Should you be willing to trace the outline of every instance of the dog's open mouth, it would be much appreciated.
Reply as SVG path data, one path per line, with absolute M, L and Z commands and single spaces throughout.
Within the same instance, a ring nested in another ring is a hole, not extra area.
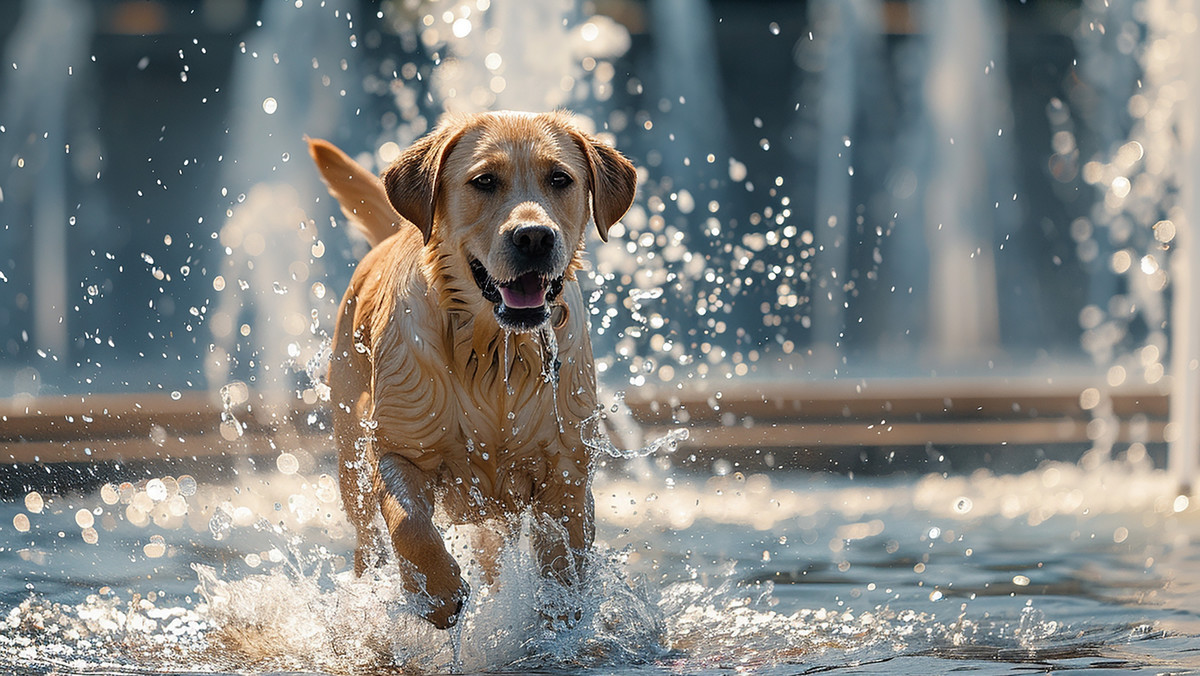
M 513 331 L 528 331 L 542 326 L 550 317 L 550 306 L 562 289 L 563 277 L 552 278 L 535 271 L 526 272 L 513 279 L 505 281 L 496 281 L 480 261 L 472 259 L 470 265 L 472 275 L 484 299 L 494 304 L 494 312 L 500 327 Z
M 509 282 L 499 285 L 499 292 L 503 303 L 510 308 L 517 309 L 540 307 L 545 305 L 548 288 L 548 282 L 540 275 L 533 272 L 527 272 Z

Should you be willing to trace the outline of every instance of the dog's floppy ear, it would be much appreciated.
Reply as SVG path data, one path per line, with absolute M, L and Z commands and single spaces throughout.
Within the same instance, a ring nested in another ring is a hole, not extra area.
M 431 236 L 437 203 L 439 179 L 445 160 L 464 130 L 461 125 L 445 124 L 420 139 L 402 153 L 382 175 L 388 198 L 392 205 L 399 214 L 419 228 L 427 244 Z
M 637 178 L 634 166 L 615 149 L 595 138 L 576 131 L 573 136 L 588 160 L 589 170 L 588 187 L 592 195 L 593 219 L 601 239 L 607 242 L 609 228 L 623 217 L 632 205 L 635 194 Z

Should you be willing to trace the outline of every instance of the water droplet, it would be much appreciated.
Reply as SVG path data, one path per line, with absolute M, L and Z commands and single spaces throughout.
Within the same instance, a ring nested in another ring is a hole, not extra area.
M 769 32 L 773 35 L 779 35 L 781 31 L 778 23 L 774 22 L 770 22 L 768 28 Z
M 179 486 L 180 493 L 182 496 L 189 497 L 195 494 L 197 489 L 197 482 L 195 478 L 190 475 L 182 475 L 178 477 L 177 482 Z
M 23 513 L 19 513 L 13 517 L 13 525 L 16 530 L 20 532 L 28 532 L 30 529 L 30 521 L 27 515 Z
M 1155 239 L 1162 243 L 1170 243 L 1174 238 L 1176 234 L 1176 226 L 1171 220 L 1163 220 L 1156 223 L 1153 227 Z
M 161 558 L 166 552 L 166 547 L 164 538 L 160 535 L 155 535 L 150 537 L 150 542 L 143 547 L 144 554 L 149 558 Z
M 228 413 L 223 413 L 220 425 L 220 431 L 222 438 L 228 441 L 234 441 L 243 435 L 243 429 L 241 425 L 233 415 Z
M 215 540 L 222 540 L 229 532 L 231 528 L 233 519 L 230 508 L 227 504 L 220 504 L 214 511 L 209 523 L 209 529 Z
M 94 524 L 94 516 L 88 509 L 79 509 L 75 515 L 75 523 L 82 529 L 91 528 Z
M 180 391 L 176 390 L 173 390 L 170 395 L 171 399 L 175 401 L 179 401 L 182 395 Z
M 299 463 L 296 456 L 288 452 L 282 452 L 277 458 L 276 464 L 279 471 L 284 474 L 295 474 L 299 468 Z
M 267 97 L 262 103 L 262 107 L 265 113 L 269 115 L 273 114 L 277 111 L 278 104 L 275 98 L 271 97 Z
M 145 489 L 146 495 L 154 502 L 160 502 L 166 499 L 168 491 L 165 484 L 162 479 L 155 478 L 147 482 Z
M 44 500 L 40 493 L 36 491 L 31 491 L 25 496 L 24 503 L 27 510 L 33 514 L 41 513 L 44 507 Z
M 249 396 L 248 386 L 243 381 L 234 381 L 222 387 L 220 391 L 223 406 L 226 408 L 246 402 Z

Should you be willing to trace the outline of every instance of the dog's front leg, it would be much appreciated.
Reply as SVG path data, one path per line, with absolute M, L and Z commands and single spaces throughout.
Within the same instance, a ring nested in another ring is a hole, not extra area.
M 533 543 L 543 575 L 566 588 L 580 584 L 585 574 L 585 554 L 591 548 L 594 538 L 594 503 L 588 484 L 582 480 L 577 484 L 569 481 L 546 490 L 536 506 L 543 522 L 534 529 Z M 580 618 L 579 607 L 562 607 L 542 610 L 548 620 L 571 622 Z
M 433 477 L 399 454 L 382 452 L 378 460 L 377 487 L 381 511 L 401 566 L 409 566 L 412 573 L 404 584 L 411 593 L 429 595 L 431 606 L 425 617 L 438 628 L 446 629 L 455 623 L 469 590 L 460 573 L 460 567 L 447 550 L 441 535 L 433 523 Z

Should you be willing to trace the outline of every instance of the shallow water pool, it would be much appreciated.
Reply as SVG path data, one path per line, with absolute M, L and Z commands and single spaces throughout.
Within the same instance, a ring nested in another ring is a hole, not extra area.
M 485 590 L 467 565 L 474 590 L 459 626 L 442 633 L 419 620 L 392 567 L 358 580 L 346 573 L 352 540 L 330 472 L 301 473 L 291 461 L 278 463 L 287 473 L 241 473 L 234 482 L 207 483 L 185 475 L 130 478 L 83 495 L 28 494 L 0 505 L 0 669 L 58 673 L 229 672 L 409 673 L 414 672 L 689 673 L 940 673 L 961 669 L 991 673 L 1105 668 L 1180 673 L 1200 672 L 1200 505 L 1175 495 L 1173 480 L 1140 461 L 1047 464 L 1029 474 L 863 478 L 781 471 L 710 476 L 658 470 L 648 463 L 631 470 L 602 472 L 595 481 L 599 542 L 588 582 L 579 589 L 554 589 L 538 581 L 523 544 L 507 552 L 498 584 Z M 536 609 L 567 601 L 584 610 L 573 627 L 546 626 Z M 451 546 L 462 548 L 465 532 L 450 531 Z

